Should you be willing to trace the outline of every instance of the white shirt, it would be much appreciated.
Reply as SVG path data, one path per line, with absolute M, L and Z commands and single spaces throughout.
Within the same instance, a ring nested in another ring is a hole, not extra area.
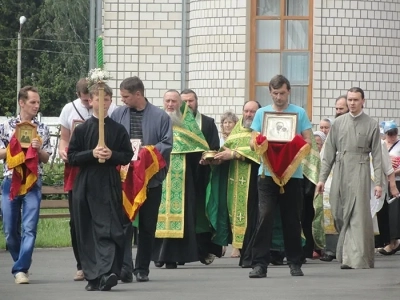
M 66 104 L 63 108 L 61 113 L 59 117 L 59 124 L 60 124 L 64 127 L 72 131 L 72 128 L 74 120 L 82 120 L 81 116 L 82 116 L 84 120 L 82 121 L 86 120 L 92 116 L 93 112 L 92 108 L 89 109 L 85 107 L 82 103 L 80 97 L 72 102 Z M 108 111 L 108 115 L 111 116 L 111 114 L 117 106 L 113 103 L 111 103 L 111 105 Z M 73 103 L 75 104 L 76 109 L 74 108 Z
M 355 118 L 359 116 L 364 112 L 362 111 L 356 115 L 353 115 L 350 111 L 349 114 L 354 118 Z

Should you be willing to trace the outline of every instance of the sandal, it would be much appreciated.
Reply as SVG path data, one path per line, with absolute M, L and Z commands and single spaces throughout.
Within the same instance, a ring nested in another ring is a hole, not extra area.
M 396 250 L 400 247 L 396 248 L 395 250 L 387 251 L 383 248 L 381 248 L 377 251 L 381 254 L 387 256 L 395 254 L 398 250 Z
M 235 248 L 233 248 L 231 254 L 231 256 L 229 257 L 234 258 L 238 258 L 240 257 L 240 253 L 239 249 Z

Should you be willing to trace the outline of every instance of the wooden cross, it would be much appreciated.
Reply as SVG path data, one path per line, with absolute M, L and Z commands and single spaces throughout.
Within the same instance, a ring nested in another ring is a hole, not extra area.
M 99 123 L 99 135 L 98 146 L 102 147 L 106 147 L 104 137 L 104 128 L 105 124 L 104 123 L 104 82 L 100 81 L 99 84 L 98 92 L 99 98 L 99 117 L 98 115 Z M 101 158 L 98 159 L 99 163 L 105 163 L 105 159 L 100 159 Z

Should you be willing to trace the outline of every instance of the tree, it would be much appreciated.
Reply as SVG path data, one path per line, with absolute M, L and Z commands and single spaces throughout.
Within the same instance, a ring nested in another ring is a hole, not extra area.
M 19 29 L 19 17 L 24 15 L 30 19 L 24 26 L 24 33 L 28 36 L 33 36 L 38 25 L 38 13 L 42 0 L 29 1 L 19 0 L 2 0 L 0 4 L 0 14 L 2 17 L 2 21 L 0 24 L 0 95 L 0 113 L 3 115 L 14 114 L 16 109 L 17 53 L 17 33 Z M 23 52 L 22 61 L 23 66 L 28 66 L 32 65 L 33 57 L 28 52 Z M 37 43 L 34 41 L 27 41 L 24 46 L 27 47 L 35 47 Z M 28 67 L 23 74 L 29 71 Z
M 0 80 L 1 84 L 0 103 L 0 114 L 14 114 L 16 107 L 16 79 L 17 65 L 16 61 L 17 51 L 16 33 L 19 25 L 18 20 L 20 15 L 26 15 L 27 21 L 23 26 L 22 63 L 22 85 L 33 85 L 39 88 L 41 99 L 41 113 L 48 116 L 58 116 L 63 105 L 74 98 L 76 81 L 81 77 L 86 76 L 88 67 L 89 37 L 89 22 L 88 18 L 89 6 L 89 0 L 44 0 L 28 1 L 2 0 L 0 7 L 0 13 L 6 21 L 0 27 L 0 47 L 6 51 L 0 51 Z

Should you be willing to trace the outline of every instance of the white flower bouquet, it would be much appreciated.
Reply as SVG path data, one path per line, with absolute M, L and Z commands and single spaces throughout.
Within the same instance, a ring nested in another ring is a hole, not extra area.
M 90 70 L 87 79 L 86 77 L 88 84 L 89 87 L 97 83 L 105 82 L 111 78 L 109 75 L 108 71 L 105 70 L 101 68 L 95 68 Z

